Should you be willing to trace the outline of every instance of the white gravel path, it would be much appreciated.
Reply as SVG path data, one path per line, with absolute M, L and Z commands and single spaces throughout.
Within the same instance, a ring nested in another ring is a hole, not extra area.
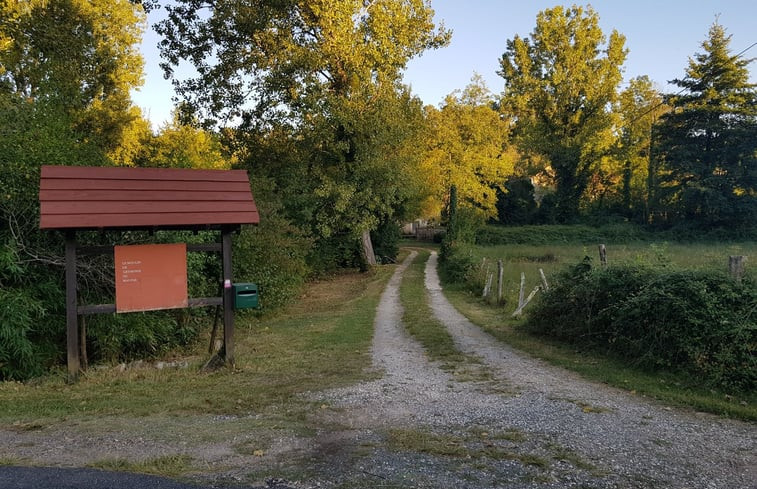
M 496 380 L 506 383 L 515 394 L 495 393 L 476 382 L 458 382 L 427 359 L 421 346 L 404 332 L 398 288 L 406 268 L 415 255 L 415 251 L 398 268 L 383 293 L 376 316 L 373 349 L 374 365 L 385 372 L 381 380 L 325 393 L 324 398 L 345 410 L 339 418 L 363 434 L 356 437 L 364 440 L 383 430 L 400 427 L 428 430 L 434 434 L 459 436 L 476 428 L 493 432 L 516 431 L 525 434 L 525 439 L 506 448 L 522 455 L 539 455 L 550 460 L 549 466 L 536 469 L 516 461 L 494 457 L 468 462 L 426 454 L 406 454 L 399 456 L 380 448 L 360 460 L 357 471 L 382 474 L 382 480 L 402 480 L 409 487 L 491 487 L 675 488 L 680 489 L 728 488 L 757 488 L 757 430 L 754 425 L 667 407 L 613 388 L 585 381 L 577 375 L 535 360 L 506 346 L 468 321 L 444 298 L 436 270 L 438 257 L 434 251 L 427 262 L 425 280 L 429 302 L 437 319 L 446 326 L 459 350 L 480 358 Z

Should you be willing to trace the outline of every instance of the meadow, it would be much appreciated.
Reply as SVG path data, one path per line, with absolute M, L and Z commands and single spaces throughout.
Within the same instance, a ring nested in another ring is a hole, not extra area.
M 548 282 L 568 266 L 576 265 L 588 256 L 596 267 L 600 265 L 598 245 L 606 244 L 608 266 L 627 264 L 636 264 L 677 269 L 700 270 L 728 273 L 728 255 L 743 255 L 749 257 L 757 257 L 757 242 L 725 243 L 697 243 L 635 242 L 626 244 L 612 243 L 567 243 L 539 245 L 521 244 L 490 246 L 470 246 L 465 248 L 476 265 L 468 285 L 472 291 L 482 293 L 488 271 L 494 273 L 493 293 L 489 297 L 490 302 L 496 301 L 497 260 L 502 260 L 504 265 L 503 295 L 506 307 L 514 308 L 518 303 L 521 273 L 525 273 L 525 283 L 526 295 L 541 282 L 539 270 L 543 270 Z M 746 277 L 757 276 L 747 257 Z

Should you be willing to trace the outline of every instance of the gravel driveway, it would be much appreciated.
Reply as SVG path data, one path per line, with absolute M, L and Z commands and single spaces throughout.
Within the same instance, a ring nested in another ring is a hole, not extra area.
M 415 253 L 399 267 L 384 292 L 376 315 L 373 349 L 374 365 L 386 373 L 380 380 L 328 393 L 324 398 L 345 409 L 340 416 L 368 441 L 378 432 L 412 434 L 425 441 L 411 450 L 390 451 L 380 444 L 351 467 L 340 467 L 339 480 L 352 469 L 352 482 L 360 472 L 407 487 L 483 487 L 682 488 L 757 488 L 757 430 L 754 425 L 667 407 L 613 388 L 585 381 L 573 373 L 547 365 L 510 349 L 468 321 L 443 296 L 437 273 L 437 254 L 433 252 L 426 264 L 425 283 L 430 304 L 437 319 L 445 325 L 460 350 L 476 357 L 488 368 L 493 379 L 486 382 L 461 382 L 427 359 L 420 345 L 403 331 L 398 291 L 402 275 Z M 436 444 L 442 441 L 459 448 L 446 455 Z
M 423 348 L 404 331 L 399 292 L 403 274 L 417 254 L 413 251 L 394 273 L 382 295 L 377 309 L 372 352 L 376 380 L 341 389 L 310 393 L 306 398 L 322 406 L 308 418 L 314 432 L 265 434 L 274 438 L 264 457 L 251 457 L 234 450 L 234 444 L 261 436 L 254 428 L 255 415 L 131 420 L 114 418 L 107 427 L 61 425 L 34 432 L 0 431 L 0 457 L 22 458 L 31 464 L 79 467 L 112 454 L 131 459 L 186 453 L 209 470 L 190 476 L 200 484 L 220 487 L 267 483 L 270 487 L 313 488 L 605 488 L 740 489 L 757 488 L 757 426 L 661 405 L 619 390 L 586 381 L 569 372 L 545 364 L 514 351 L 477 328 L 451 306 L 442 293 L 436 270 L 437 256 L 433 252 L 426 264 L 425 281 L 429 303 L 435 316 L 447 327 L 459 350 L 468 354 L 468 360 L 453 369 L 429 360 Z M 209 425 L 228 435 L 223 443 L 190 436 L 201 425 L 204 433 Z M 154 436 L 153 431 L 177 433 L 174 441 Z

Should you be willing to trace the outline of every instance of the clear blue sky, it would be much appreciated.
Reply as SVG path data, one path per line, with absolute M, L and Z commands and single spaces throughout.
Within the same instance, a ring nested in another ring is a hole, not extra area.
M 689 58 L 702 50 L 701 45 L 716 17 L 731 36 L 732 54 L 736 54 L 757 42 L 757 2 L 749 0 L 596 0 L 590 3 L 599 15 L 601 28 L 607 36 L 614 28 L 625 35 L 628 53 L 623 80 L 646 74 L 665 92 L 677 91 L 666 81 L 684 77 Z M 481 75 L 492 92 L 501 93 L 504 81 L 496 73 L 507 41 L 516 35 L 529 36 L 533 30 L 537 13 L 561 3 L 553 1 L 531 0 L 432 0 L 436 21 L 453 30 L 451 45 L 445 48 L 428 52 L 408 64 L 404 80 L 426 104 L 438 105 L 446 95 L 466 86 L 475 72 Z M 149 27 L 142 48 L 145 59 L 145 85 L 132 96 L 156 127 L 170 118 L 172 90 L 170 83 L 162 78 L 156 46 L 159 39 Z M 757 82 L 757 60 L 750 65 L 752 82 Z M 744 57 L 757 58 L 757 45 L 745 53 Z M 149 22 L 156 22 L 162 13 L 150 14 Z M 563 3 L 568 7 L 575 2 Z

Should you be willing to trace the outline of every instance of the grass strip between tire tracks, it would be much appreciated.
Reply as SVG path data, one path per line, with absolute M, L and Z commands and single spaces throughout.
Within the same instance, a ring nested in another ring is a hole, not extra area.
M 403 324 L 408 332 L 423 346 L 431 360 L 441 362 L 444 368 L 449 370 L 466 360 L 465 355 L 458 351 L 452 338 L 441 323 L 434 316 L 428 304 L 424 283 L 424 266 L 430 254 L 427 250 L 418 250 L 418 254 L 405 271 L 400 288 L 400 297 L 403 310 Z

